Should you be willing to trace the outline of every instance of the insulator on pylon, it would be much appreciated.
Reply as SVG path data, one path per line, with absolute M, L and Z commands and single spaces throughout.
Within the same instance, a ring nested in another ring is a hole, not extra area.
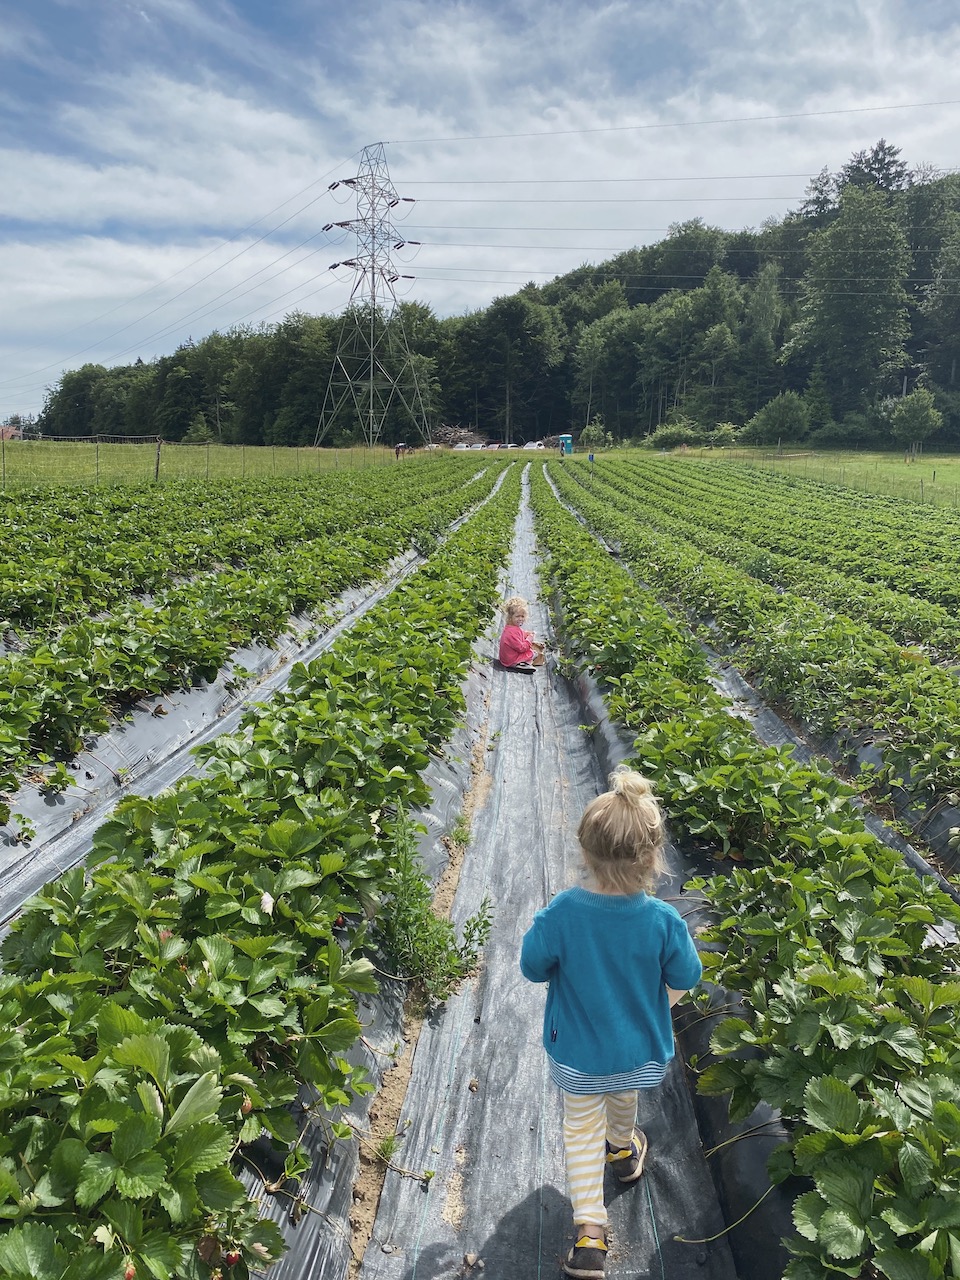
M 401 240 L 394 242 L 394 249 L 398 250 L 405 246 L 406 241 Z
M 334 190 L 340 185 L 339 181 L 334 181 L 333 183 L 329 184 L 328 189 L 330 191 Z
M 334 224 L 332 223 L 326 223 L 322 228 L 323 232 L 327 232 L 331 230 Z

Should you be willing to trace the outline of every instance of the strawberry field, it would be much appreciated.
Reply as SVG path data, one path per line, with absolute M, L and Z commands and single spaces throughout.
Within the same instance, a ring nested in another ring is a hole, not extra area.
M 565 1231 L 556 1105 L 543 1087 L 536 991 L 517 989 L 515 945 L 532 912 L 577 872 L 570 833 L 602 777 L 574 703 L 573 674 L 593 677 L 630 761 L 656 781 L 677 845 L 699 870 L 682 890 L 697 916 L 708 980 L 730 998 L 730 1017 L 700 997 L 682 1008 L 680 1027 L 710 1019 L 711 1050 L 677 1071 L 678 1133 L 653 1137 L 647 1199 L 616 1204 L 625 1267 L 687 1276 L 876 1277 L 905 1280 L 960 1276 L 960 992 L 951 818 L 960 790 L 960 634 L 956 621 L 960 518 L 795 477 L 638 453 L 533 462 L 450 457 L 317 476 L 106 489 L 19 490 L 2 498 L 0 790 L 6 820 L 27 788 L 59 792 L 75 784 L 76 753 L 121 730 L 129 709 L 215 678 L 241 644 L 281 636 L 296 615 L 323 633 L 347 589 L 372 592 L 404 552 L 417 558 L 315 659 L 291 665 L 281 689 L 195 753 L 196 770 L 155 794 L 124 795 L 94 835 L 85 859 L 23 905 L 3 943 L 0 988 L 0 1276 L 95 1280 L 306 1276 L 295 1232 L 270 1206 L 306 1173 L 306 1133 L 319 1133 L 324 1162 L 356 1147 L 378 1078 L 357 1059 L 375 999 L 391 969 L 382 948 L 399 908 L 410 810 L 429 816 L 433 798 L 424 774 L 465 724 L 479 744 L 461 785 L 477 792 L 452 919 L 464 938 L 493 912 L 486 961 L 476 974 L 468 957 L 416 1049 L 406 1103 L 370 1238 L 353 1245 L 353 1272 L 369 1279 L 468 1273 L 482 1256 L 491 1274 L 523 1239 L 522 1275 L 551 1264 Z M 685 1084 L 726 1099 L 734 1126 L 766 1104 L 782 1118 L 784 1138 L 767 1168 L 769 1195 L 789 1198 L 788 1256 L 718 1209 Z M 490 667 L 497 601 L 514 588 L 538 595 L 537 629 L 556 633 L 556 663 L 527 679 Z M 301 1195 L 326 1276 L 347 1276 L 352 1222 Z M 764 742 L 721 678 L 732 667 L 782 716 L 804 748 Z M 669 1147 L 686 1143 L 704 1181 L 689 1204 L 674 1182 Z M 284 1172 L 274 1183 L 242 1181 L 252 1150 L 271 1149 Z M 866 820 L 865 803 L 900 828 L 894 840 Z M 6 848 L 31 842 L 12 820 Z M 509 1153 L 502 1145 L 504 1107 L 513 1118 Z

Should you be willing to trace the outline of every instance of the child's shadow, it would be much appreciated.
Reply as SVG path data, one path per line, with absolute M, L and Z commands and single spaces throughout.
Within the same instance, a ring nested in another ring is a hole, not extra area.
M 437 1244 L 425 1248 L 403 1274 L 402 1280 L 531 1280 L 537 1277 L 558 1275 L 565 1243 L 569 1247 L 570 1201 L 554 1187 L 545 1184 L 532 1192 L 502 1217 L 488 1237 L 478 1245 L 467 1243 L 462 1234 L 456 1246 Z M 466 1254 L 475 1254 L 478 1262 L 471 1266 L 466 1260 Z

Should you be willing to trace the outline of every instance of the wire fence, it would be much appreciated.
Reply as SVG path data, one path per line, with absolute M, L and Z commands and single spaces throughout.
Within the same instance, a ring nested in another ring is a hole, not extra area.
M 334 469 L 375 466 L 395 461 L 394 451 L 388 447 L 308 448 L 207 444 L 187 445 L 142 437 L 124 440 L 110 439 L 15 441 L 0 439 L 0 483 L 3 489 L 42 484 L 106 485 L 110 484 L 158 482 L 185 479 L 220 480 L 307 476 Z

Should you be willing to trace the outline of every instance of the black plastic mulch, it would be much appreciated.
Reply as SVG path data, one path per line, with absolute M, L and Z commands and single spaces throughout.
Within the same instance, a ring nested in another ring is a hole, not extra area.
M 414 1172 L 434 1170 L 429 1183 L 388 1171 L 373 1234 L 362 1264 L 362 1280 L 428 1280 L 467 1275 L 513 1280 L 555 1275 L 571 1241 L 572 1219 L 565 1188 L 559 1093 L 549 1080 L 540 1039 L 545 989 L 525 982 L 517 966 L 520 940 L 535 910 L 580 876 L 575 830 L 584 806 L 606 785 L 590 736 L 581 728 L 581 704 L 552 663 L 531 677 L 490 667 L 487 715 L 489 790 L 476 815 L 454 907 L 457 922 L 476 911 L 485 895 L 493 901 L 494 922 L 481 973 L 422 1028 L 399 1130 L 404 1137 L 395 1160 Z M 680 1243 L 675 1237 L 699 1241 L 723 1231 L 724 1221 L 702 1150 L 685 1070 L 678 1057 L 662 1087 L 641 1095 L 640 1123 L 652 1144 L 646 1175 L 632 1188 L 608 1185 L 613 1243 L 607 1264 L 607 1276 L 734 1279 L 736 1271 L 724 1236 L 710 1243 Z M 546 613 L 537 603 L 532 517 L 525 506 L 520 515 L 507 595 L 515 591 L 532 600 L 531 625 L 543 635 Z

